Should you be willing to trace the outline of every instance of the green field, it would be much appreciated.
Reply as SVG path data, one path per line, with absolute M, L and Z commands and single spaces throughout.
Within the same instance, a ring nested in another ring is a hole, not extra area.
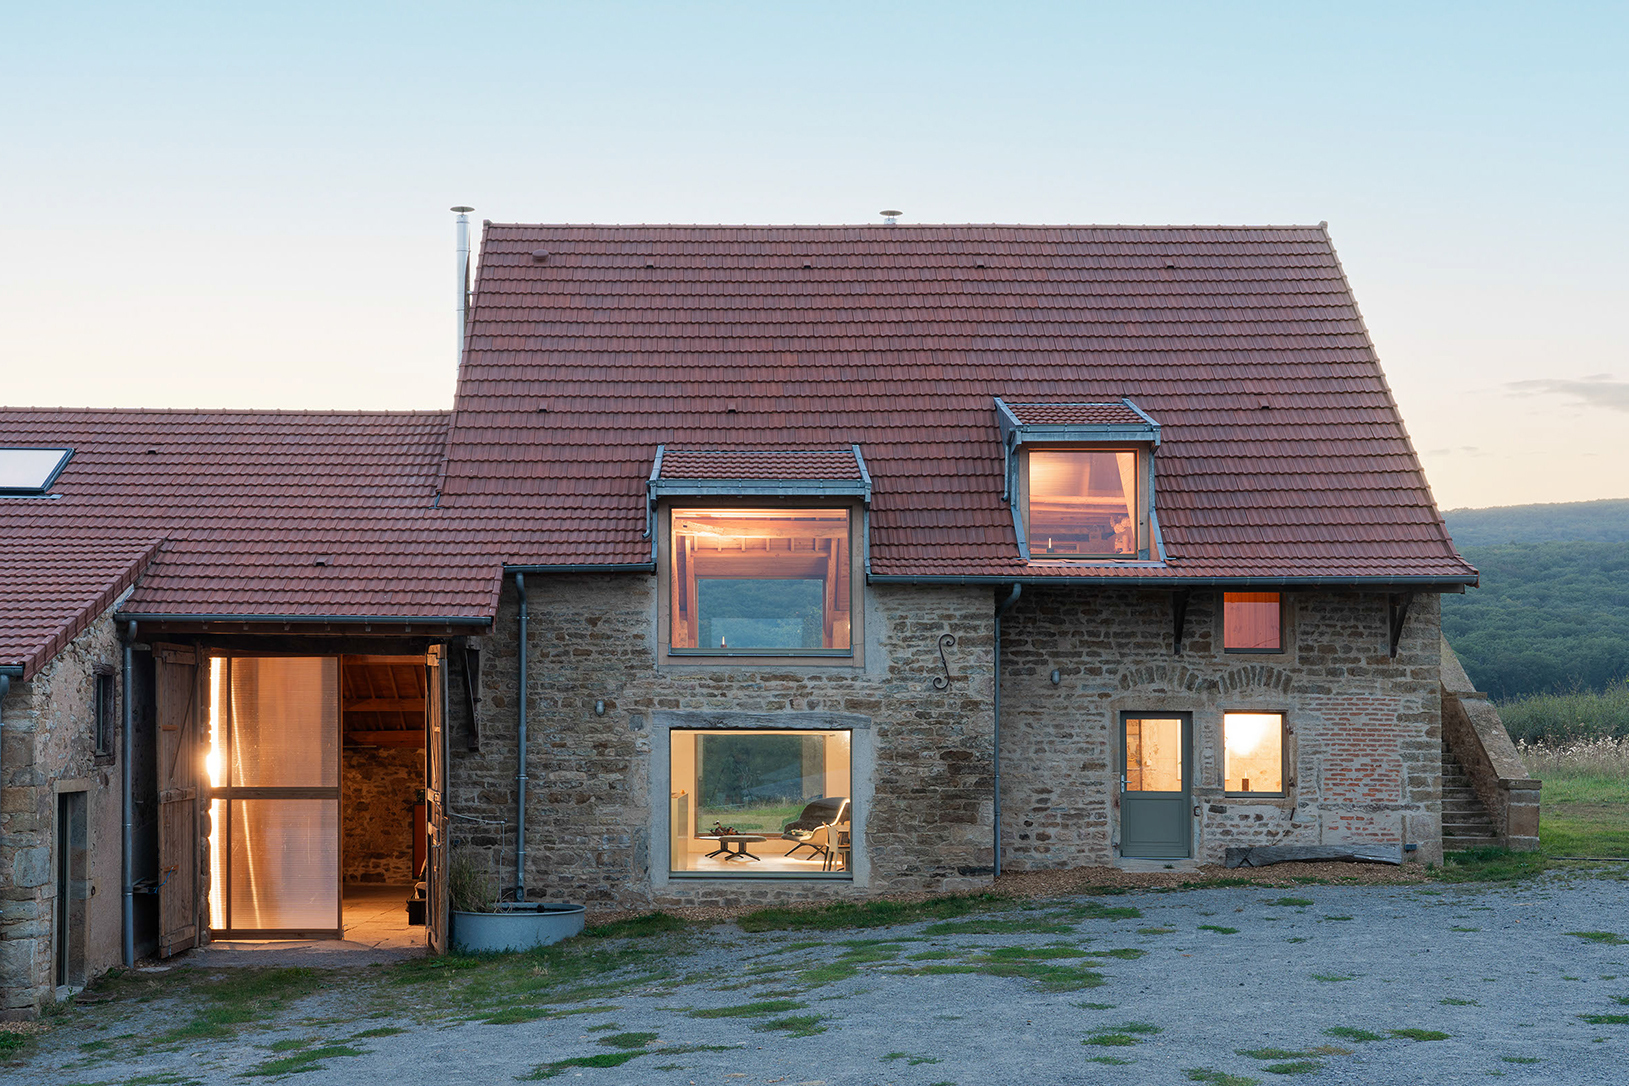
M 1553 856 L 1629 857 L 1629 740 L 1605 738 L 1554 746 L 1522 744 L 1521 751 L 1530 772 L 1543 782 L 1540 821 L 1540 850 Z

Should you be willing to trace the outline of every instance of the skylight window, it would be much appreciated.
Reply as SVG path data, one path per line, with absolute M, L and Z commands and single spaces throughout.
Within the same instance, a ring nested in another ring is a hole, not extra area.
M 36 448 L 0 447 L 0 494 L 41 494 L 47 490 L 70 458 L 73 452 L 71 448 Z

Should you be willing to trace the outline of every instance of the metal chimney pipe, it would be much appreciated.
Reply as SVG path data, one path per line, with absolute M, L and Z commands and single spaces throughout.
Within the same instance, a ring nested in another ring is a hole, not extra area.
M 475 210 L 471 207 L 460 205 L 449 209 L 458 214 L 456 222 L 457 242 L 456 264 L 457 286 L 457 299 L 456 310 L 457 318 L 455 358 L 461 367 L 466 330 L 469 289 L 469 268 L 470 254 L 468 213 Z

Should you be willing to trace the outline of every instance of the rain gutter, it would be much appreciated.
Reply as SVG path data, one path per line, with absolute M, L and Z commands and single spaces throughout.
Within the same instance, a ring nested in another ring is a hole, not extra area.
M 1122 576 L 906 575 L 868 574 L 868 582 L 879 584 L 995 585 L 1020 584 L 1112 587 L 1117 586 L 1175 588 L 1192 587 L 1279 587 L 1290 588 L 1343 587 L 1382 590 L 1390 586 L 1433 587 L 1455 592 L 1479 583 L 1479 575 L 1454 577 L 1186 577 L 1132 575 Z
M 1001 841 L 1000 730 L 1001 721 L 1000 704 L 1001 670 L 1001 623 L 1003 615 L 1018 602 L 1022 589 L 1022 584 L 1014 582 L 1009 597 L 997 607 L 994 620 L 993 744 L 993 797 L 994 803 L 993 834 L 993 876 L 1001 876 Z
M 515 901 L 520 902 L 526 901 L 526 797 L 527 775 L 527 669 L 528 647 L 528 602 L 523 571 L 516 571 L 515 577 L 518 599 L 518 699 L 517 819 L 516 876 Z
M 133 821 L 132 724 L 133 720 L 132 689 L 132 654 L 139 624 L 132 620 L 126 623 L 123 640 L 122 659 L 122 720 L 120 750 L 121 784 L 121 848 L 122 894 L 121 917 L 123 964 L 127 969 L 135 964 L 134 934 Z
M 653 573 L 656 569 L 656 561 L 647 562 L 610 564 L 587 564 L 583 563 L 550 565 L 504 565 L 505 573 L 525 574 L 530 573 Z
M 492 623 L 489 617 L 467 616 L 334 615 L 221 614 L 216 613 L 138 613 L 121 612 L 115 614 L 116 621 L 165 622 L 215 622 L 261 624 L 378 624 L 382 625 L 469 626 L 487 626 Z

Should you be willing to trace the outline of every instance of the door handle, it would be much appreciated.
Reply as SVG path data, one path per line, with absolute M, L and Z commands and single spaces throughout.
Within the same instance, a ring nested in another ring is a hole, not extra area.
M 1120 775 L 1120 786 L 1122 791 L 1126 791 L 1127 782 L 1127 778 L 1125 774 Z

